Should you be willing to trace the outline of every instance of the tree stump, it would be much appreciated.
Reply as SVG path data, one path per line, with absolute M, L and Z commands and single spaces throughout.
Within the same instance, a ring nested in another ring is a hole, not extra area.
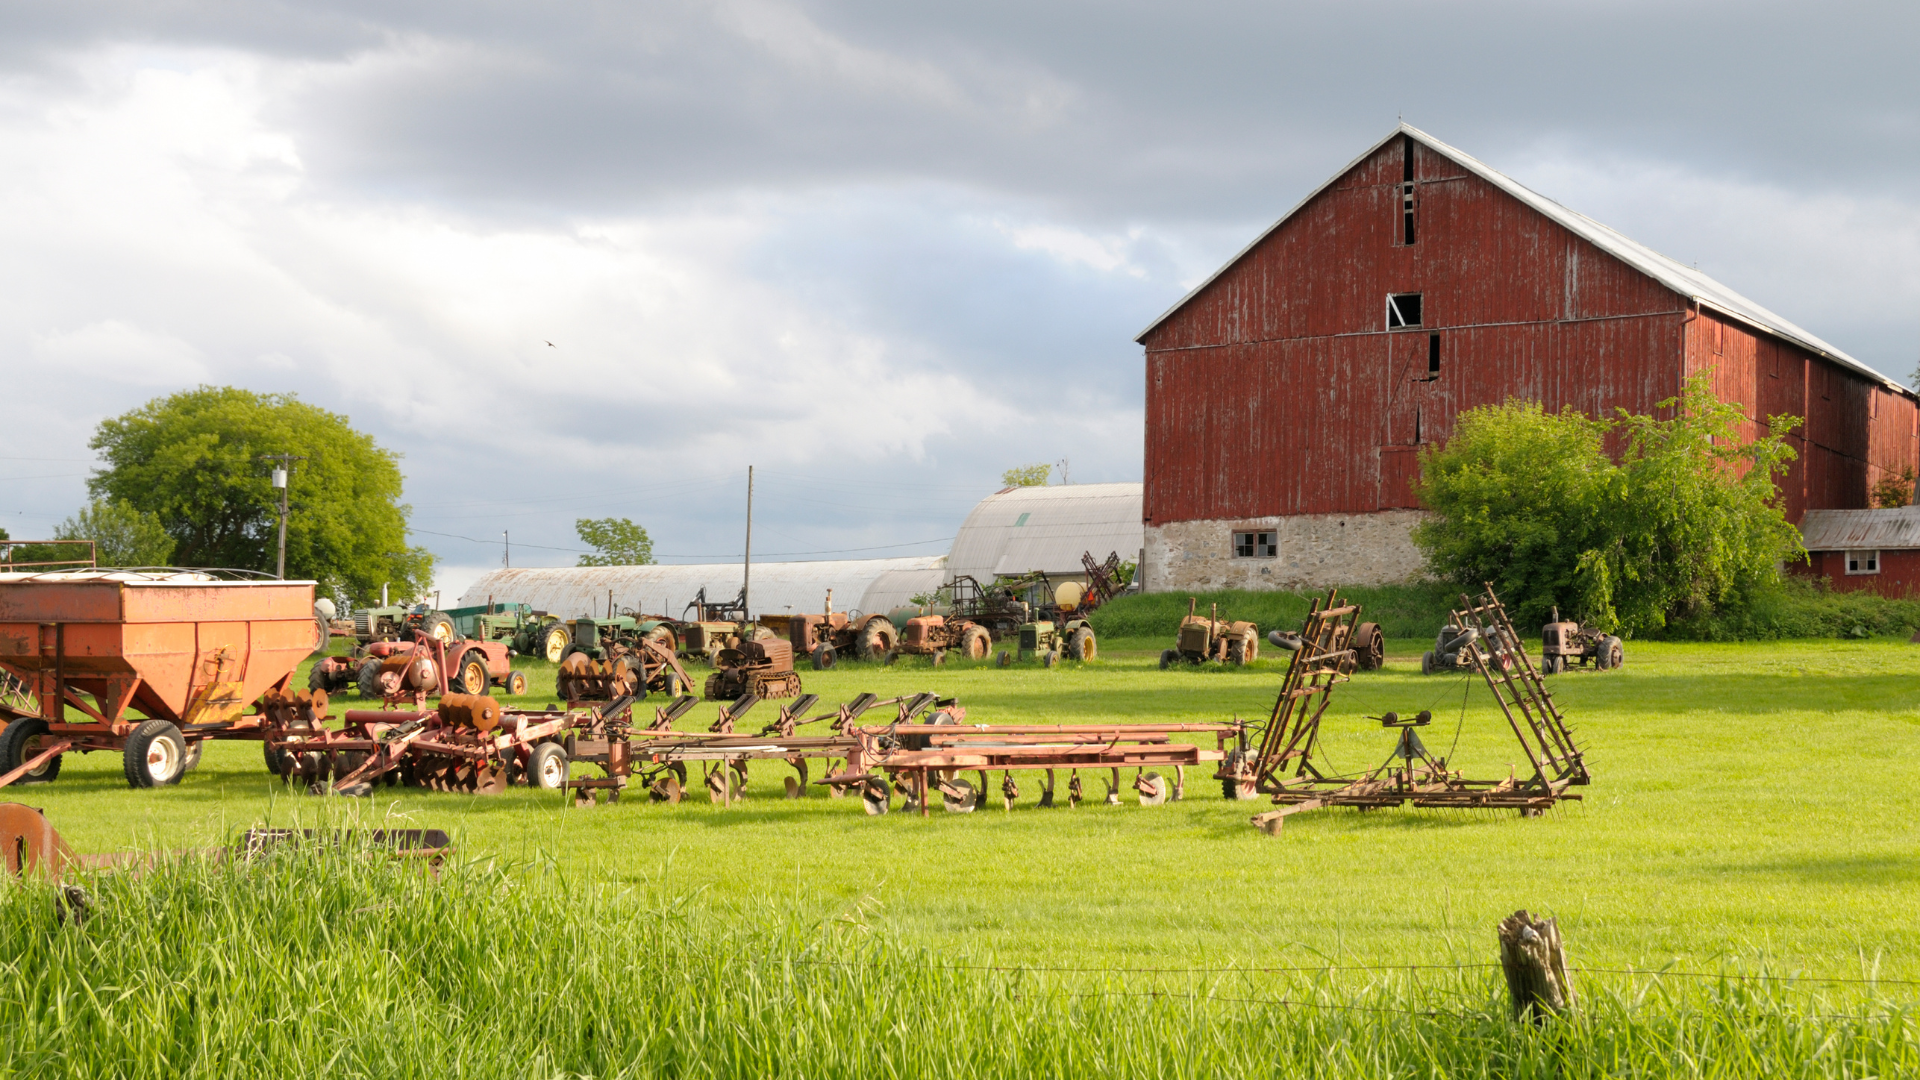
M 1562 1015 L 1574 1005 L 1574 993 L 1567 973 L 1563 942 L 1555 918 L 1534 919 L 1526 910 L 1519 910 L 1498 925 L 1501 963 L 1510 993 L 1514 1019 L 1529 1019 L 1539 1024 L 1549 1015 Z

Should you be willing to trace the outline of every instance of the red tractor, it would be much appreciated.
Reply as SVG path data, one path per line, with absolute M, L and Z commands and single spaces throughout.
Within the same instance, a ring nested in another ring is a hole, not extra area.
M 795 656 L 808 656 L 815 670 L 831 669 L 841 655 L 850 655 L 863 660 L 883 660 L 891 651 L 899 633 L 893 622 L 884 614 L 865 615 L 837 612 L 832 610 L 832 590 L 827 591 L 824 614 L 795 614 L 788 621 L 788 636 Z
M 392 701 L 455 693 L 486 694 L 494 687 L 502 688 L 511 697 L 527 692 L 527 675 L 510 667 L 510 652 L 507 642 L 458 639 L 447 643 L 421 630 L 408 631 L 409 641 L 372 641 L 348 657 L 328 656 L 315 661 L 309 677 L 309 688 L 334 694 L 354 686 L 363 697 Z

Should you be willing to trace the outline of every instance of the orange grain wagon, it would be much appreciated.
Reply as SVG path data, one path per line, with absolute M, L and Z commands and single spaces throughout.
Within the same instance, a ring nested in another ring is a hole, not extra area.
M 246 712 L 267 690 L 285 691 L 297 666 L 314 649 L 313 581 L 227 580 L 201 571 L 127 571 L 101 570 L 0 574 L 0 667 L 26 686 L 25 700 L 0 703 L 0 784 L 52 781 L 66 752 L 116 751 L 123 755 L 126 778 L 135 788 L 174 784 L 198 759 L 202 741 L 209 738 L 259 738 L 260 716 Z

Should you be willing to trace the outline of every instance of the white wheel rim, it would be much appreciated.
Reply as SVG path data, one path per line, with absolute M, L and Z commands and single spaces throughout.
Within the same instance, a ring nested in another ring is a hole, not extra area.
M 156 738 L 150 743 L 146 752 L 146 767 L 151 778 L 162 781 L 167 780 L 177 772 L 181 760 L 177 748 L 171 740 L 164 738 Z
M 540 772 L 543 786 L 550 788 L 559 787 L 564 778 L 563 766 L 559 757 L 554 755 L 549 755 L 542 761 Z

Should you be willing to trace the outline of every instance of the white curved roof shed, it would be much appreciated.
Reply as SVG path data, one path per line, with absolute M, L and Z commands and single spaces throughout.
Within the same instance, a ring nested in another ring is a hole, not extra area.
M 565 618 L 607 614 L 610 593 L 614 609 L 678 617 L 703 586 L 708 602 L 721 603 L 734 599 L 742 585 L 742 565 L 736 562 L 720 565 L 665 565 L 502 569 L 489 572 L 470 585 L 454 606 L 479 606 L 489 601 L 520 602 Z M 884 612 L 906 603 L 911 596 L 932 591 L 946 580 L 942 555 L 883 559 L 753 563 L 749 608 L 752 615 L 820 612 L 828 589 L 833 589 L 835 611 Z
M 955 536 L 948 561 L 950 575 L 970 575 L 985 583 L 998 575 L 1017 575 L 1037 570 L 1056 575 L 1083 574 L 1082 555 L 1090 551 L 1097 561 L 1116 551 L 1123 561 L 1137 561 L 1145 539 L 1142 522 L 1143 484 L 1135 482 L 1007 488 L 979 502 Z

